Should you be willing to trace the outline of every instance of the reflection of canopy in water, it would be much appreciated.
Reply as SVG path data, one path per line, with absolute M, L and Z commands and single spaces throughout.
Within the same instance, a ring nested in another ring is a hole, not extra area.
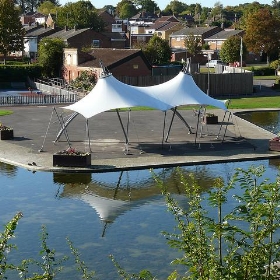
M 163 198 L 161 194 L 161 190 L 157 185 L 152 178 L 149 181 L 146 177 L 144 180 L 137 183 L 138 188 L 134 186 L 129 186 L 129 182 L 123 185 L 121 183 L 121 178 L 124 172 L 123 170 L 120 174 L 119 180 L 115 184 L 115 188 L 112 188 L 112 184 L 110 183 L 109 187 L 99 185 L 98 183 L 93 181 L 87 185 L 81 184 L 65 184 L 60 197 L 72 197 L 80 199 L 90 205 L 96 211 L 100 218 L 105 224 L 104 231 L 108 223 L 113 223 L 116 219 L 116 218 L 130 210 L 152 202 L 163 204 Z M 179 189 L 174 185 L 169 191 L 174 195 L 178 194 L 177 199 L 186 202 L 186 197 L 181 193 L 184 193 L 183 188 Z M 169 173 L 173 170 L 172 169 L 168 169 Z M 130 171 L 124 171 L 127 173 Z M 164 171 L 159 171 L 159 173 Z

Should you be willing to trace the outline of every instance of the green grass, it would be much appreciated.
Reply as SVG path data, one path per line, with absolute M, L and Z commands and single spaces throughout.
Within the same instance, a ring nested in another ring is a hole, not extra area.
M 272 75 L 270 76 L 255 76 L 253 77 L 255 81 L 256 80 L 277 80 L 275 79 L 279 76 Z
M 7 110 L 0 110 L 0 116 L 2 116 L 9 115 L 13 113 L 13 111 Z
M 229 109 L 251 109 L 270 108 L 279 108 L 280 110 L 280 100 L 279 96 L 273 96 L 269 97 L 251 97 L 241 98 L 231 99 L 229 107 Z

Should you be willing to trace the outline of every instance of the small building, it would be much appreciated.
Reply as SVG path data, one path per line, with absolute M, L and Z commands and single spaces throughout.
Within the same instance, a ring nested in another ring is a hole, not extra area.
M 243 37 L 244 33 L 244 31 L 242 30 L 229 29 L 225 29 L 209 37 L 204 39 L 205 43 L 206 43 L 209 45 L 209 49 L 212 50 L 218 51 L 222 49 L 221 48 L 224 42 L 229 38 L 233 36 L 238 36 Z
M 92 48 L 90 47 L 99 48 L 124 48 L 126 44 L 126 38 L 124 34 L 115 32 L 98 32 L 90 28 L 78 29 L 74 28 L 69 30 L 66 27 L 65 29 L 47 36 L 47 38 L 60 38 L 65 42 L 68 47 L 81 49 L 84 48 Z
M 59 28 L 51 27 L 47 27 L 46 24 L 43 26 L 37 26 L 36 28 L 26 29 L 26 33 L 23 38 L 24 46 L 23 56 L 36 60 L 38 51 L 38 45 L 41 39 L 50 35 L 60 30 Z
M 187 37 L 192 35 L 201 39 L 201 44 L 204 44 L 206 38 L 207 38 L 221 31 L 220 27 L 215 26 L 213 27 L 198 27 L 190 28 L 186 27 L 180 30 L 175 32 L 170 35 L 170 47 L 173 49 L 185 49 L 185 40 Z
M 141 50 L 137 49 L 125 49 L 103 48 L 99 48 L 93 49 L 87 53 L 79 51 L 77 48 L 65 48 L 64 53 L 63 78 L 68 82 L 73 80 L 80 76 L 81 72 L 86 71 L 92 71 L 96 72 L 97 76 L 99 77 L 103 69 L 102 70 L 101 62 L 115 77 L 126 76 L 134 77 L 141 76 L 151 76 L 151 66 Z

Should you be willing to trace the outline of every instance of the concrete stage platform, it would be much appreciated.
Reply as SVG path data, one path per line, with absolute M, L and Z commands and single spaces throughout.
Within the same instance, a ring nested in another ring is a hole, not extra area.
M 54 142 L 60 126 L 56 113 L 65 117 L 69 116 L 72 112 L 63 110 L 57 105 L 55 111 L 53 106 L 20 106 L 0 108 L 14 111 L 11 115 L 0 117 L 1 124 L 14 128 L 14 140 L 0 140 L 0 161 L 35 171 L 68 172 L 105 172 L 126 169 L 154 168 L 158 167 L 201 164 L 209 163 L 260 159 L 264 158 L 279 157 L 280 153 L 269 151 L 267 142 L 275 135 L 235 116 L 228 118 L 228 114 L 222 123 L 224 112 L 220 110 L 208 110 L 218 115 L 220 123 L 209 125 L 202 123 L 197 127 L 198 118 L 192 109 L 179 111 L 193 131 L 190 134 L 184 123 L 175 115 L 167 142 L 164 141 L 172 118 L 172 112 L 168 111 L 164 119 L 165 113 L 156 110 L 140 111 L 121 111 L 120 116 L 123 122 L 124 130 L 128 132 L 129 144 L 125 145 L 125 137 L 116 111 L 105 112 L 89 119 L 90 145 L 86 131 L 86 121 L 80 114 L 72 121 L 67 130 L 70 141 L 72 147 L 80 151 L 91 152 L 91 166 L 87 168 L 53 167 L 52 154 L 68 148 L 68 144 L 64 133 L 58 142 Z M 165 126 L 165 133 L 162 132 Z

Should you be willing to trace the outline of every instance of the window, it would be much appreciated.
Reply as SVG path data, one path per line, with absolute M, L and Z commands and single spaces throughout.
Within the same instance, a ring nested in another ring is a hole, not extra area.
M 134 64 L 133 67 L 133 69 L 138 69 L 138 64 Z
M 92 46 L 95 48 L 99 48 L 100 46 L 100 41 L 98 40 L 93 40 L 92 42 Z

